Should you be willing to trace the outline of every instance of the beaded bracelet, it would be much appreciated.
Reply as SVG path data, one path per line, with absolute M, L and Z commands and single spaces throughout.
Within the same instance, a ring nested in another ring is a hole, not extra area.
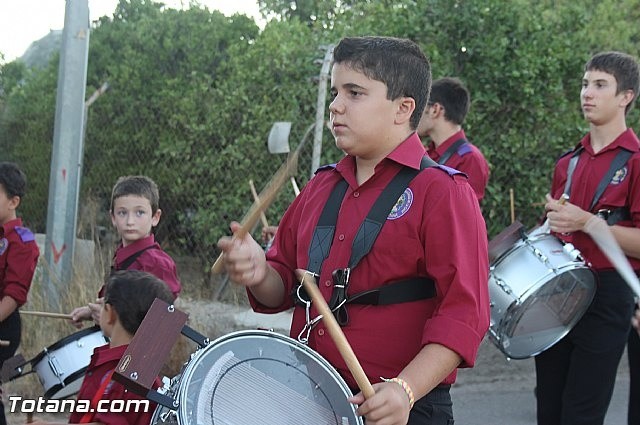
M 410 409 L 412 409 L 414 405 L 415 400 L 413 392 L 411 388 L 406 381 L 401 378 L 397 378 L 399 377 L 389 379 L 381 377 L 381 379 L 385 382 L 394 382 L 401 386 L 401 387 L 404 391 L 409 399 Z

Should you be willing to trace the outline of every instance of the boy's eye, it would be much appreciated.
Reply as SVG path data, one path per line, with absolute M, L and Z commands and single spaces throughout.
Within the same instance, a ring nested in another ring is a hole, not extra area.
M 136 211 L 136 217 L 141 217 L 145 215 L 145 211 L 144 210 L 140 210 Z
M 125 217 L 127 215 L 126 211 L 118 211 L 117 210 L 116 215 L 120 217 Z

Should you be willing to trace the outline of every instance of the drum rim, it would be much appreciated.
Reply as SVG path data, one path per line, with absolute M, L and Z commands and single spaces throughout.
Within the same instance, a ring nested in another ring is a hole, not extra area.
M 65 379 L 63 381 L 56 384 L 52 386 L 45 392 L 44 397 L 48 399 L 53 399 L 53 395 L 58 392 L 64 388 L 69 386 L 72 382 L 76 381 L 80 378 L 82 378 L 88 368 L 88 365 L 75 372 L 71 374 Z M 76 394 L 76 393 L 69 394 L 69 396 Z
M 563 266 L 560 270 L 570 267 L 570 269 L 562 272 L 568 272 L 576 269 L 580 269 L 589 272 L 592 277 L 590 288 L 590 297 L 588 297 L 588 301 L 583 304 L 580 310 L 564 328 L 561 332 L 558 333 L 553 341 L 542 348 L 538 348 L 530 351 L 532 354 L 516 356 L 509 352 L 508 348 L 504 346 L 505 341 L 513 339 L 511 337 L 505 338 L 505 332 L 503 328 L 501 332 L 494 332 L 495 342 L 503 353 L 510 358 L 517 360 L 531 358 L 541 353 L 550 348 L 567 335 L 584 315 L 593 301 L 597 290 L 597 274 L 591 267 L 584 263 L 582 267 L 575 264 L 571 266 Z M 550 280 L 542 281 L 539 280 L 526 291 L 515 301 L 508 306 L 501 318 L 500 323 L 496 325 L 496 329 L 505 327 L 498 326 L 508 317 L 512 318 L 512 315 L 516 306 L 521 306 L 520 299 L 522 295 L 529 294 L 524 300 L 528 299 L 530 295 L 544 286 Z M 524 310 L 519 316 L 518 323 L 525 312 Z
M 44 349 L 29 362 L 34 365 L 42 360 L 47 353 L 58 349 L 66 345 L 70 342 L 76 341 L 86 336 L 99 332 L 105 340 L 105 344 L 107 343 L 106 338 L 97 324 L 92 327 L 78 331 L 65 337 Z
M 179 404 L 176 410 L 178 419 L 186 415 L 185 409 L 187 393 L 186 392 L 187 382 L 190 382 L 193 374 L 193 370 L 196 366 L 199 359 L 205 355 L 205 353 L 229 339 L 249 337 L 254 336 L 273 338 L 300 349 L 318 361 L 324 368 L 328 370 L 334 380 L 343 390 L 345 396 L 349 396 L 354 395 L 338 371 L 327 360 L 314 350 L 309 347 L 290 337 L 274 331 L 264 330 L 240 330 L 222 336 L 216 339 L 201 349 L 189 362 L 181 374 L 181 378 L 177 390 L 177 397 Z M 358 424 L 362 424 L 361 417 L 357 415 L 355 407 L 352 406 L 353 415 Z

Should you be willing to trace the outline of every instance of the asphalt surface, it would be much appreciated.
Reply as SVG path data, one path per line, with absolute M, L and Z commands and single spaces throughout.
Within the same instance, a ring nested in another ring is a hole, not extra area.
M 486 339 L 480 349 L 476 365 L 473 369 L 460 370 L 456 384 L 452 388 L 452 395 L 454 406 L 455 425 L 536 425 L 536 409 L 534 392 L 535 384 L 535 369 L 533 359 L 517 360 L 507 360 L 495 346 Z M 626 425 L 627 421 L 628 389 L 629 383 L 627 357 L 625 352 L 619 367 L 613 397 L 605 419 L 605 425 Z

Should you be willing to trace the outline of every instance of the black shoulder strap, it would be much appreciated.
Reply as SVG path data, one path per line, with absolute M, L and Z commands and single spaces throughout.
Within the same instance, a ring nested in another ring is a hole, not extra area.
M 158 249 L 158 246 L 155 244 L 144 248 L 136 252 L 127 258 L 120 264 L 118 268 L 115 267 L 115 263 L 112 268 L 111 272 L 122 270 L 127 270 L 136 260 L 141 254 L 150 249 Z
M 568 198 L 570 195 L 571 187 L 573 174 L 577 165 L 580 155 L 584 147 L 580 146 L 575 149 L 573 154 L 569 162 L 567 170 L 567 178 L 564 189 L 564 193 Z
M 467 140 L 463 138 L 461 138 L 454 142 L 445 152 L 438 160 L 438 164 L 442 165 L 446 164 L 446 163 L 450 158 L 461 146 L 467 142 Z
M 364 221 L 361 225 L 353 242 L 351 256 L 348 267 L 353 268 L 370 250 L 391 210 L 412 179 L 423 169 L 438 165 L 427 156 L 423 156 L 419 170 L 403 167 L 383 191 L 374 204 Z M 344 179 L 336 184 L 323 209 L 313 234 L 309 251 L 309 259 L 307 270 L 319 275 L 323 263 L 329 254 L 337 220 L 338 212 L 348 186 Z
M 609 185 L 617 171 L 618 171 L 625 165 L 628 160 L 634 153 L 625 149 L 621 149 L 611 163 L 609 168 L 607 172 L 599 183 L 591 203 L 589 210 L 590 211 L 593 209 L 604 192 L 607 186 Z

